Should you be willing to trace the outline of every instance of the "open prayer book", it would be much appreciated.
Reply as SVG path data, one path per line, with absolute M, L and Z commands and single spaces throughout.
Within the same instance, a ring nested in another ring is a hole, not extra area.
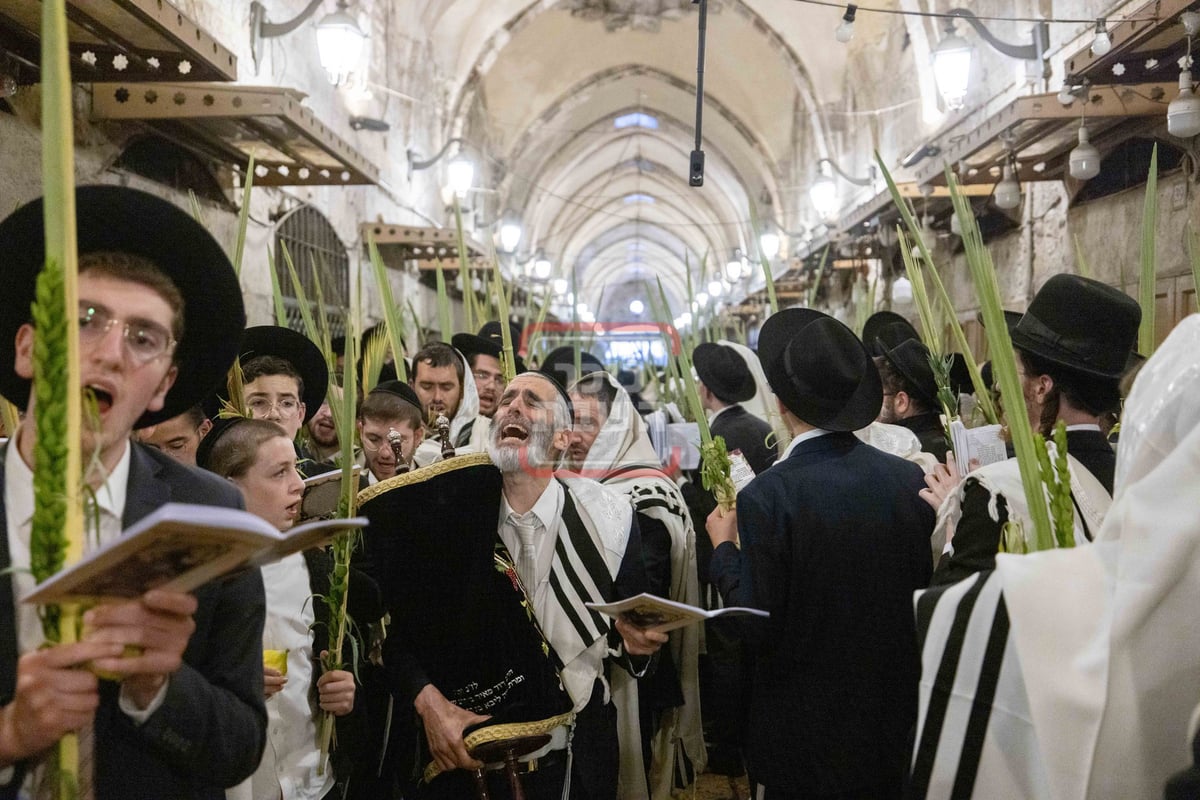
M 708 610 L 669 600 L 647 593 L 642 594 L 610 604 L 586 603 L 587 607 L 611 617 L 624 619 L 638 628 L 666 632 L 705 620 L 719 617 L 748 615 L 769 618 L 769 612 L 746 607 L 730 607 Z
M 958 420 L 953 420 L 950 429 L 952 448 L 961 473 L 965 474 L 970 468 L 970 460 L 977 460 L 979 467 L 1007 459 L 1006 445 L 1000 436 L 1001 426 L 997 424 L 980 426 L 975 428 L 967 428 Z
M 341 482 L 343 471 L 338 469 L 304 479 L 305 487 L 302 502 L 299 522 L 303 523 L 311 520 L 330 519 L 336 515 L 341 494 Z M 352 468 L 355 494 L 358 490 L 358 481 L 361 467 L 356 465 Z
M 41 604 L 135 598 L 155 587 L 186 593 L 235 570 L 267 564 L 308 548 L 324 546 L 340 531 L 365 527 L 369 522 L 364 518 L 317 520 L 280 533 L 262 518 L 243 510 L 195 504 L 168 503 L 126 530 L 121 537 L 85 555 L 80 561 L 45 580 L 23 598 L 22 602 Z

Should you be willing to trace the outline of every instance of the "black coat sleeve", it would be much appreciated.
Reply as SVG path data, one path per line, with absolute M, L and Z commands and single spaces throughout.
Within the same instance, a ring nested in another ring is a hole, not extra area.
M 990 491 L 975 480 L 969 478 L 965 487 L 961 509 L 962 513 L 952 540 L 953 554 L 943 554 L 932 577 L 931 585 L 943 585 L 957 582 L 976 573 L 995 568 L 995 557 L 1000 545 L 1002 528 L 1008 519 L 1007 506 L 1003 494 L 997 497 L 998 520 L 993 520 L 988 507 L 991 499 Z

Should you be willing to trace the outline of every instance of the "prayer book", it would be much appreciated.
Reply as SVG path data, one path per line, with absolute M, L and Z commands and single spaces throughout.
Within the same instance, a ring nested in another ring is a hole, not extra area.
M 299 522 L 303 523 L 312 520 L 331 519 L 336 515 L 341 494 L 342 469 L 337 469 L 306 478 Z M 361 467 L 356 464 L 353 468 L 354 495 L 359 489 L 358 483 Z
M 36 586 L 21 601 L 38 604 L 133 599 L 154 588 L 188 592 L 236 570 L 268 564 L 305 549 L 323 546 L 341 531 L 366 527 L 366 518 L 316 520 L 281 533 L 262 518 L 241 509 L 169 502 L 125 531 L 120 537 L 90 552 L 85 557 Z
M 960 470 L 964 475 L 970 468 L 971 459 L 977 460 L 979 467 L 1007 459 L 1006 445 L 1000 436 L 1001 425 L 996 424 L 967 429 L 959 419 L 951 422 L 950 430 L 952 446 Z
M 719 617 L 748 615 L 766 618 L 770 613 L 757 609 L 742 607 L 730 607 L 708 610 L 663 598 L 647 593 L 642 594 L 614 603 L 603 604 L 586 602 L 586 607 L 611 617 L 624 619 L 638 628 L 666 632 L 705 620 Z

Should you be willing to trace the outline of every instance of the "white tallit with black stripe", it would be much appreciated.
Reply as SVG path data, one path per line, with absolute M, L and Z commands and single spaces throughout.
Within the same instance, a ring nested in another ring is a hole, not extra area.
M 602 482 L 604 486 L 628 496 L 636 512 L 662 522 L 671 538 L 671 582 L 669 599 L 693 605 L 699 604 L 694 527 L 686 504 L 676 484 L 662 471 L 643 419 L 637 413 L 627 393 L 610 374 L 604 376 L 617 393 L 606 420 L 592 444 L 581 472 Z M 693 625 L 671 631 L 669 645 L 684 697 L 684 705 L 665 711 L 653 738 L 649 796 L 646 788 L 646 773 L 641 746 L 637 684 L 633 677 L 618 669 L 612 672 L 614 700 L 617 704 L 621 762 L 619 797 L 623 800 L 645 800 L 648 796 L 667 798 L 675 787 L 691 784 L 707 763 L 699 705 L 698 655 L 703 645 L 703 625 Z
M 632 521 L 632 509 L 625 498 L 588 479 L 563 478 L 564 502 L 557 530 L 549 579 L 549 591 L 534 593 L 534 608 L 546 638 L 564 666 L 562 674 L 564 685 L 574 701 L 576 711 L 581 710 L 591 696 L 595 680 L 601 677 L 601 665 L 607 649 L 606 637 L 612 624 L 608 618 L 585 607 L 585 602 L 604 603 L 613 600 L 613 584 L 627 545 Z
M 910 796 L 918 798 L 982 797 L 1069 800 L 1161 797 L 1166 778 L 1191 763 L 1189 718 L 1200 692 L 1200 628 L 1195 621 L 1200 602 L 1200 365 L 1200 314 L 1183 321 L 1140 373 L 1127 402 L 1112 505 L 1091 546 L 1019 556 L 999 554 L 996 570 L 918 594 L 916 605 L 923 667 Z

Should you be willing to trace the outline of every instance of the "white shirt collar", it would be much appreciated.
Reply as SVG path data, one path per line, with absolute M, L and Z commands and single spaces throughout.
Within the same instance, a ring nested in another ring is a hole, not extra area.
M 1089 424 L 1085 423 L 1083 424 L 1069 425 L 1065 427 L 1067 432 L 1082 431 L 1091 431 L 1101 433 L 1101 427 L 1097 424 Z
M 563 504 L 563 492 L 561 484 L 556 480 L 551 479 L 534 505 L 530 510 L 537 518 L 545 530 L 556 529 Z M 502 493 L 501 521 L 509 520 L 510 515 L 522 516 L 513 510 L 507 498 Z
M 721 414 L 726 411 L 734 407 L 733 405 L 727 405 L 713 412 L 709 415 L 708 420 L 710 424 Z
M 803 442 L 812 439 L 828 434 L 833 432 L 826 430 L 817 428 L 795 436 L 791 441 L 778 461 L 786 460 L 797 446 Z
M 127 497 L 128 482 L 131 465 L 131 445 L 125 440 L 123 454 L 112 472 L 95 493 L 98 508 L 119 521 L 123 520 Z M 18 434 L 9 441 L 5 461 L 6 486 L 33 486 L 33 472 L 20 456 L 19 439 L 24 432 L 23 428 L 18 430 Z M 11 517 L 21 525 L 28 524 L 33 515 L 34 503 L 32 491 L 6 492 L 5 498 Z

